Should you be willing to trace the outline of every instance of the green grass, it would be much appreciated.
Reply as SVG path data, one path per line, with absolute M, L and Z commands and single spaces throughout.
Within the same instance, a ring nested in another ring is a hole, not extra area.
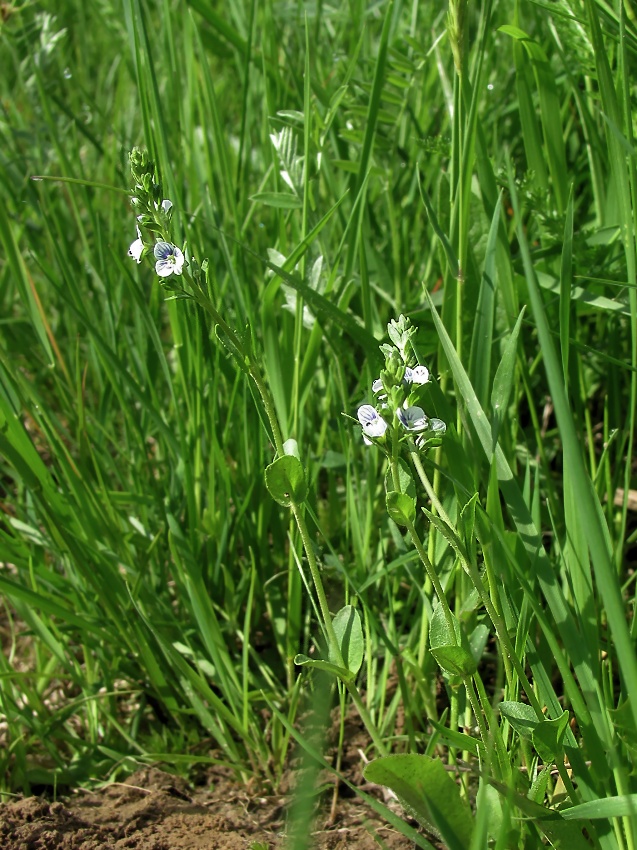
M 8 6 L 0 30 L 0 564 L 4 654 L 0 656 L 1 770 L 4 791 L 79 784 L 159 760 L 181 770 L 212 759 L 276 785 L 292 752 L 300 747 L 314 764 L 322 755 L 302 719 L 325 692 L 332 703 L 354 701 L 370 731 L 368 754 L 423 753 L 460 768 L 462 801 L 473 800 L 472 847 L 636 847 L 637 664 L 635 650 L 635 451 L 637 396 L 637 185 L 634 120 L 637 20 L 628 3 L 589 0 L 453 2 L 451 11 L 437 3 L 325 4 L 164 2 L 78 3 Z M 442 443 L 415 463 L 418 509 L 412 534 L 386 514 L 384 452 L 364 445 L 355 418 L 382 366 L 387 323 L 404 313 L 419 328 L 414 349 L 436 378 L 422 391 L 425 410 L 448 424 Z M 148 149 L 173 207 L 171 239 L 209 268 L 199 291 L 188 272 L 181 280 L 189 298 L 172 298 L 147 260 L 138 265 L 125 255 L 136 234 L 128 156 L 135 145 Z M 360 614 L 364 655 L 357 679 L 347 684 L 293 663 L 297 654 L 324 659 L 331 628 L 322 601 L 333 614 L 349 603 Z M 477 673 L 454 678 L 435 661 L 437 582 L 478 661 Z M 295 439 L 309 494 L 287 509 L 271 498 L 264 474 L 287 439 Z M 537 722 L 570 714 L 552 753 L 530 734 L 501 702 L 528 704 Z M 225 328 L 239 335 L 242 363 L 228 349 Z M 326 588 L 317 596 L 314 569 Z M 459 838 L 441 830 L 448 847 Z

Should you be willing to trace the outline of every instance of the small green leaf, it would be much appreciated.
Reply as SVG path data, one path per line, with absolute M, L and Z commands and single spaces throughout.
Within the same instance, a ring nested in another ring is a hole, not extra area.
M 561 750 L 564 736 L 568 725 L 569 717 L 569 713 L 566 709 L 560 717 L 554 720 L 548 719 L 539 722 L 532 733 L 532 742 L 534 747 L 539 755 L 545 763 L 552 762 Z
M 618 735 L 633 751 L 637 751 L 637 728 L 633 716 L 629 699 L 625 699 L 616 709 L 609 709 L 608 714 L 613 724 Z
M 266 468 L 265 475 L 266 486 L 272 497 L 280 504 L 286 507 L 303 502 L 307 495 L 307 485 L 302 464 L 294 455 L 285 455 L 276 460 Z
M 505 701 L 500 703 L 498 707 L 501 715 L 507 719 L 514 730 L 522 737 L 526 739 L 531 740 L 534 731 L 539 722 L 536 714 L 532 707 L 526 704 L 513 701 Z
M 447 525 L 447 523 L 423 506 L 421 509 L 431 524 L 435 526 L 442 535 L 449 543 L 462 563 L 464 570 L 468 569 L 469 558 L 462 542 L 454 529 Z
M 431 653 L 441 668 L 450 674 L 464 678 L 473 675 L 478 667 L 471 653 L 461 646 L 448 645 L 430 649 Z
M 403 526 L 407 526 L 414 523 L 416 510 L 416 503 L 414 498 L 405 493 L 401 493 L 397 491 L 389 491 L 386 495 L 386 503 L 387 511 L 392 520 L 398 525 Z
M 435 607 L 431 619 L 429 633 L 429 641 L 432 654 L 441 668 L 447 672 L 464 678 L 473 674 L 478 667 L 471 652 L 467 639 L 463 634 L 459 622 L 452 612 L 451 615 L 454 631 L 452 632 L 442 605 L 438 603 Z
M 503 25 L 498 28 L 498 31 L 506 34 L 518 40 L 523 41 L 525 40 L 530 41 L 529 35 L 519 28 L 515 26 L 511 25 Z
M 438 601 L 434 607 L 429 630 L 429 642 L 432 649 L 444 646 L 457 645 L 461 645 L 461 633 L 459 621 L 451 611 L 451 618 L 454 630 L 452 632 L 443 607 Z
M 459 788 L 446 771 L 441 761 L 424 755 L 389 755 L 370 762 L 364 769 L 365 780 L 389 787 L 397 796 L 404 807 L 413 814 L 423 827 L 433 829 L 441 836 L 449 850 L 466 850 L 471 846 L 473 819 L 468 803 L 461 798 Z
M 401 458 L 398 459 L 398 489 L 396 490 L 393 478 L 392 471 L 388 470 L 385 477 L 385 484 L 386 494 L 393 491 L 405 494 L 414 499 L 416 498 L 416 488 L 412 473 L 404 460 Z
M 297 196 L 290 193 L 266 192 L 260 192 L 251 196 L 249 200 L 269 206 L 282 209 L 300 209 L 302 206 L 302 200 Z
M 362 625 L 360 615 L 357 609 L 350 605 L 345 605 L 336 615 L 333 620 L 333 625 L 343 660 L 349 670 L 353 675 L 357 674 L 362 664 L 364 653 L 364 642 Z M 335 660 L 330 649 L 330 660 L 333 664 Z
M 548 784 L 552 771 L 552 765 L 549 764 L 544 766 L 533 782 L 530 789 L 527 793 L 527 797 L 539 804 L 544 800 Z
M 312 659 L 302 654 L 297 654 L 294 659 L 294 663 L 298 666 L 302 666 L 309 667 L 333 674 L 345 682 L 351 682 L 354 677 L 352 673 L 344 668 L 324 660 L 318 659 Z

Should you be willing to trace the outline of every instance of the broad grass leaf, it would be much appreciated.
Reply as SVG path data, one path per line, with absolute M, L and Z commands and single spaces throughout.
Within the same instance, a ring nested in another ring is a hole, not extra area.
M 418 821 L 422 826 L 435 829 L 450 850 L 465 850 L 470 846 L 473 829 L 473 818 L 468 803 L 461 798 L 458 786 L 448 774 L 440 760 L 423 755 L 394 755 L 377 759 L 369 763 L 364 770 L 365 779 L 388 787 L 396 794 L 402 804 Z
M 591 801 L 566 809 L 561 812 L 563 818 L 568 821 L 573 820 L 624 817 L 637 818 L 637 794 L 630 794 Z
M 492 420 L 492 443 L 494 452 L 503 421 L 506 415 L 514 379 L 518 338 L 525 310 L 524 307 L 518 318 L 511 334 L 505 346 L 502 358 L 496 371 L 491 394 Z
M 302 200 L 298 196 L 291 193 L 283 192 L 266 192 L 255 193 L 250 198 L 251 201 L 259 203 L 276 208 L 289 210 L 302 208 Z

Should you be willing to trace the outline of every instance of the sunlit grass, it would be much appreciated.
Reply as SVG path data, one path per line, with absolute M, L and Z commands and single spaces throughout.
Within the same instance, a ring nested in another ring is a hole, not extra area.
M 474 802 L 473 846 L 536 847 L 547 838 L 565 847 L 635 848 L 634 802 L 603 802 L 634 793 L 637 668 L 634 644 L 634 444 L 637 398 L 636 189 L 632 109 L 637 31 L 629 5 L 584 1 L 452 3 L 450 24 L 439 4 L 230 4 L 221 12 L 200 1 L 160 3 L 125 0 L 121 6 L 9 7 L 0 29 L 0 305 L 0 452 L 2 499 L 0 590 L 4 598 L 0 691 L 4 789 L 72 785 L 157 760 L 184 769 L 198 759 L 215 759 L 276 786 L 293 746 L 321 758 L 301 720 L 320 694 L 345 705 L 351 697 L 326 675 L 294 666 L 296 654 L 317 658 L 326 651 L 307 560 L 316 557 L 331 614 L 350 604 L 361 614 L 365 652 L 357 683 L 371 732 L 368 753 L 425 753 L 459 769 L 464 797 Z M 435 376 L 423 395 L 426 412 L 449 425 L 441 446 L 421 456 L 416 530 L 453 611 L 475 648 L 477 697 L 439 667 L 428 642 L 436 595 L 410 534 L 387 517 L 383 451 L 364 446 L 355 417 L 382 365 L 387 322 L 404 313 L 419 327 L 414 350 Z M 154 259 L 137 264 L 126 254 L 136 235 L 128 155 L 135 145 L 149 149 L 172 207 L 171 240 L 209 268 L 200 299 L 179 299 L 153 275 Z M 309 487 L 301 524 L 268 493 L 264 471 L 275 459 L 275 420 L 283 441 L 294 438 Z M 500 702 L 529 704 L 554 721 L 569 712 L 553 763 Z M 273 407 L 224 346 L 228 338 L 209 306 L 251 349 Z M 548 822 L 546 807 L 584 805 L 582 820 Z

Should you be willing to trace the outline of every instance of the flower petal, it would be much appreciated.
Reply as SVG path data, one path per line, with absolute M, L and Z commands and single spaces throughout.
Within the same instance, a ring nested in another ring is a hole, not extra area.
M 430 374 L 428 369 L 424 366 L 418 364 L 411 372 L 411 379 L 412 383 L 419 384 L 424 384 L 429 382 Z
M 388 427 L 386 421 L 381 417 L 373 406 L 369 405 L 363 405 L 357 410 L 357 415 L 363 429 L 364 436 L 371 437 L 382 437 L 385 433 Z
M 431 418 L 429 421 L 429 425 L 432 431 L 433 431 L 440 435 L 445 433 L 447 427 L 445 422 L 439 419 L 435 418 Z
M 158 260 L 155 265 L 155 270 L 157 275 L 161 277 L 167 277 L 173 274 L 175 270 L 174 264 L 169 260 Z
M 137 238 L 129 247 L 128 255 L 135 259 L 138 264 L 141 262 L 141 258 L 144 248 L 144 244 L 141 237 L 141 233 L 138 226 L 137 228 L 136 226 Z
M 159 260 L 164 260 L 172 255 L 174 246 L 170 243 L 163 241 L 158 241 L 155 245 L 153 251 L 155 258 Z
M 171 243 L 160 241 L 155 244 L 153 251 L 154 255 L 157 260 L 155 268 L 158 275 L 162 277 L 167 277 L 171 274 L 181 275 L 182 273 L 185 260 L 183 253 L 179 248 Z
M 426 430 L 429 425 L 428 420 L 422 408 L 415 406 L 403 409 L 399 407 L 396 411 L 396 416 L 406 430 L 416 432 Z

